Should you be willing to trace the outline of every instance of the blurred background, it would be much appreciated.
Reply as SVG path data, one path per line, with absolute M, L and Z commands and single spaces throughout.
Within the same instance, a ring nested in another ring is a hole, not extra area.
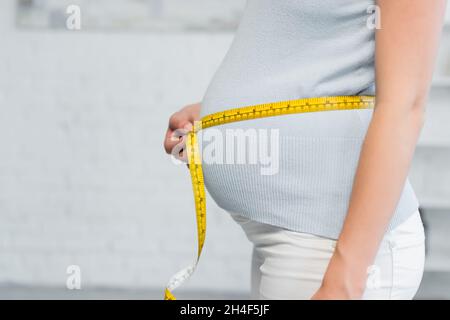
M 1 0 L 0 5 L 0 298 L 108 299 L 113 298 L 162 299 L 164 288 L 171 275 L 192 261 L 195 256 L 196 236 L 192 194 L 188 170 L 182 165 L 175 165 L 163 151 L 162 142 L 169 116 L 183 106 L 200 100 L 231 42 L 246 0 Z M 419 198 L 427 235 L 427 258 L 426 271 L 417 299 L 450 299 L 450 85 L 450 12 L 445 27 L 427 112 L 427 119 L 409 176 Z M 249 288 L 250 245 L 237 225 L 209 198 L 208 207 L 208 235 L 203 256 L 196 273 L 177 293 L 178 298 L 207 299 L 245 299 Z M 82 24 L 77 24 L 78 8 Z

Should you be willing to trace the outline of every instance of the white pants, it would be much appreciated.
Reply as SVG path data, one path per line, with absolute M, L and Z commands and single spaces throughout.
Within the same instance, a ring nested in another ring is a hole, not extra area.
M 253 244 L 253 249 L 251 271 L 251 299 L 310 299 L 319 287 L 336 244 L 336 240 L 321 237 L 305 233 L 301 233 L 270 225 L 257 222 L 231 212 L 233 219 L 241 225 L 247 237 Z M 423 273 L 425 256 L 424 233 L 423 225 L 418 210 L 411 217 L 393 230 L 385 234 L 373 264 L 368 270 L 368 277 L 363 299 L 412 299 L 416 293 L 421 281 Z

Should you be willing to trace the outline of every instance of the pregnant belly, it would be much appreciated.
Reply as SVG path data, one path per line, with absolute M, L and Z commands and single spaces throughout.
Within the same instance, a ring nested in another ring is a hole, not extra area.
M 354 176 L 364 136 L 369 123 L 372 110 L 343 110 L 289 115 L 243 121 L 210 128 L 203 130 L 201 140 L 205 185 L 211 196 L 221 208 L 233 212 L 252 214 L 256 211 L 263 212 L 268 210 L 273 217 L 282 208 L 286 211 L 286 206 L 293 212 L 307 208 L 326 211 L 328 206 L 342 206 L 337 211 L 344 212 L 350 196 Z

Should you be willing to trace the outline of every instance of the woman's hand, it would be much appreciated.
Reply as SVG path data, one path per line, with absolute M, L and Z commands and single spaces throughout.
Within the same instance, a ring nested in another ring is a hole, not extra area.
M 167 129 L 163 144 L 165 149 L 166 153 L 171 154 L 178 159 L 187 162 L 185 158 L 184 148 L 184 144 L 183 135 L 192 130 L 195 121 L 198 121 L 200 118 L 200 103 L 196 103 L 194 104 L 188 105 L 178 111 L 172 115 L 169 119 L 168 129 Z
M 367 276 L 366 268 L 359 264 L 357 257 L 346 257 L 337 247 L 330 261 L 321 286 L 311 299 L 314 300 L 350 300 L 361 299 L 364 292 Z

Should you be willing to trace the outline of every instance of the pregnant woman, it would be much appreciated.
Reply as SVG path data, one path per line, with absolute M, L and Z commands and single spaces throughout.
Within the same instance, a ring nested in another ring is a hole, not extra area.
M 184 108 L 171 116 L 165 140 L 165 149 L 169 154 L 179 141 L 172 136 L 176 129 L 191 129 L 193 122 L 206 115 L 229 109 L 259 104 L 315 97 L 346 96 L 376 96 L 375 108 L 291 114 L 229 123 L 202 130 L 218 130 L 225 138 L 227 130 L 266 130 L 269 134 L 277 130 L 278 163 L 276 173 L 269 175 L 260 174 L 262 165 L 253 163 L 203 162 L 205 186 L 212 198 L 240 224 L 253 245 L 251 284 L 252 299 L 413 299 L 421 281 L 424 264 L 424 232 L 418 209 L 419 203 L 408 179 L 408 171 L 425 117 L 425 107 L 445 12 L 446 0 L 248 0 L 244 14 L 231 47 L 211 82 L 202 102 Z M 224 154 L 231 152 L 224 147 Z

